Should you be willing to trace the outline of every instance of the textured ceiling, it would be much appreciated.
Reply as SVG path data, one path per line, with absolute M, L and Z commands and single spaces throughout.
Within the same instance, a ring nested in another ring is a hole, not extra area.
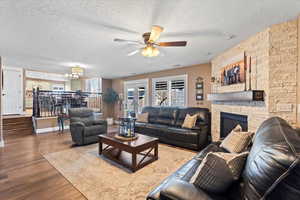
M 101 76 L 107 78 L 112 78 L 173 68 L 177 65 L 184 66 L 209 62 L 215 56 L 250 36 L 273 24 L 282 22 L 294 18 L 300 14 L 300 0 L 155 0 L 21 0 L 0 0 L 0 55 L 4 57 L 4 64 L 8 66 L 22 67 L 52 72 L 69 72 L 71 66 L 80 63 L 87 68 L 87 76 Z M 166 29 L 159 41 L 188 40 L 188 45 L 184 48 L 163 48 L 163 56 L 152 58 L 145 58 L 139 54 L 129 57 L 125 55 L 138 47 L 113 42 L 113 38 L 136 39 L 142 40 L 141 34 L 150 30 L 153 24 L 162 26 Z M 237 36 L 232 39 L 227 39 L 233 35 Z

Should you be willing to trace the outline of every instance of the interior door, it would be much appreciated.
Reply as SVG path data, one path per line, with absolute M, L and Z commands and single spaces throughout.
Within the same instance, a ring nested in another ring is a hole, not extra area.
M 3 96 L 3 102 L 2 107 L 3 105 L 3 113 L 4 115 L 13 114 L 21 114 L 23 111 L 23 93 L 22 95 L 23 89 L 23 73 L 22 69 L 18 68 L 4 68 L 3 71 L 3 92 L 2 90 Z
M 129 82 L 131 83 L 125 83 L 124 91 L 125 95 L 124 110 L 124 116 L 129 116 L 131 112 L 132 113 L 140 113 L 142 110 L 142 108 L 148 105 L 148 81 L 144 80 L 143 81 L 139 80 L 138 80 L 134 82 L 132 81 Z

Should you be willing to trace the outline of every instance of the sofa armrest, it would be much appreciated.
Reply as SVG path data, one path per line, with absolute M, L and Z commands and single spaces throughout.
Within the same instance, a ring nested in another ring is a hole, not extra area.
M 107 127 L 107 121 L 105 120 L 94 120 L 93 123 L 95 125 L 106 125 Z
M 198 146 L 199 150 L 200 150 L 207 146 L 208 142 L 209 131 L 208 133 L 208 131 L 209 129 L 207 125 L 202 125 L 204 126 L 201 126 L 199 131 L 196 132 L 200 133 L 198 135 Z
M 83 127 L 84 129 L 85 125 L 83 122 L 77 121 L 78 122 L 74 122 L 70 123 L 70 126 L 77 127 Z
M 82 145 L 84 142 L 84 132 L 85 126 L 83 122 L 72 122 L 70 125 L 70 129 L 72 140 L 77 144 Z
M 160 200 L 214 200 L 209 196 L 204 192 L 204 191 L 190 183 L 184 181 L 178 180 L 172 182 L 160 192 Z

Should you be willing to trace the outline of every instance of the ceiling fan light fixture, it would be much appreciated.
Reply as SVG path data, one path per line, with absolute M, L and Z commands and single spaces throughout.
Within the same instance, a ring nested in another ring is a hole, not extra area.
M 154 57 L 159 55 L 159 50 L 156 48 L 152 46 L 146 46 L 146 47 L 142 49 L 141 54 L 146 57 Z
M 150 43 L 154 43 L 160 36 L 161 32 L 163 32 L 164 28 L 163 30 L 163 27 L 155 25 L 156 26 L 152 26 L 152 28 L 149 40 Z

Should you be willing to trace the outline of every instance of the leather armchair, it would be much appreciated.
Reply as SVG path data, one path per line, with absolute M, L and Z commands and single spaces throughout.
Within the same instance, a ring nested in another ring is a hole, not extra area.
M 95 119 L 93 110 L 86 108 L 71 108 L 70 110 L 69 108 L 70 124 L 70 129 L 71 135 L 73 142 L 77 145 L 84 145 L 98 142 L 98 135 L 101 134 L 106 134 L 107 132 L 107 122 L 104 120 L 97 120 Z

